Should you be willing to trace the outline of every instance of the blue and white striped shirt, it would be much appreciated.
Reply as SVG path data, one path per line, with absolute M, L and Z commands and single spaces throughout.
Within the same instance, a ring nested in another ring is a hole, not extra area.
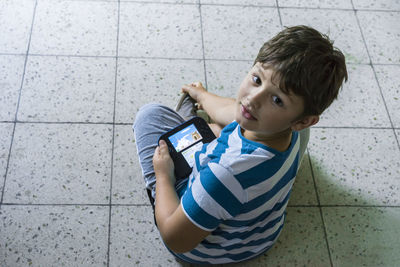
M 283 153 L 243 137 L 238 122 L 233 122 L 223 129 L 219 138 L 210 143 L 203 146 L 202 150 L 195 153 L 195 165 L 189 179 L 187 188 L 181 199 L 183 210 L 190 221 L 200 228 L 213 233 L 206 237 L 194 250 L 176 256 L 192 263 L 204 263 L 219 264 L 242 261 L 256 256 L 271 248 L 276 241 L 282 229 L 285 218 L 285 211 L 291 190 L 298 168 L 300 139 L 297 132 L 293 132 L 290 147 Z

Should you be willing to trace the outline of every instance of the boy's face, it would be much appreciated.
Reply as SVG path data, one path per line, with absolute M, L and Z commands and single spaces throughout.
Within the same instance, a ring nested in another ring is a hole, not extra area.
M 264 68 L 261 63 L 256 63 L 241 83 L 236 101 L 236 120 L 242 128 L 255 134 L 259 137 L 269 137 L 284 131 L 290 128 L 294 130 L 298 130 L 296 126 L 298 120 L 304 109 L 303 99 L 299 96 L 293 94 L 289 95 L 282 92 L 277 86 L 278 82 L 272 82 L 271 78 L 274 71 L 272 68 Z

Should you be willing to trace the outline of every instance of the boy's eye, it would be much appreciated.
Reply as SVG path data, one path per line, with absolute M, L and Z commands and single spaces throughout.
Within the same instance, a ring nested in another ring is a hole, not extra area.
M 273 102 L 279 106 L 283 106 L 283 102 L 280 98 L 276 96 L 272 96 L 272 98 Z
M 252 78 L 253 82 L 257 84 L 258 85 L 262 84 L 261 83 L 261 79 L 257 76 L 252 76 Z

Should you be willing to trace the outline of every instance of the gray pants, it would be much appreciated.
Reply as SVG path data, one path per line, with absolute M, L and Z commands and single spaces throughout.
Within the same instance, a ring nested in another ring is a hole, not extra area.
M 173 110 L 165 106 L 152 103 L 144 106 L 140 109 L 136 116 L 133 128 L 139 161 L 142 169 L 142 174 L 146 185 L 146 189 L 151 192 L 151 197 L 155 200 L 155 186 L 156 180 L 152 160 L 154 152 L 158 144 L 159 137 L 164 133 L 183 123 L 190 115 L 183 117 Z
M 190 101 L 188 104 L 180 109 L 179 114 L 175 111 L 167 107 L 157 104 L 148 104 L 142 107 L 137 114 L 133 125 L 133 129 L 140 163 L 142 170 L 142 174 L 144 178 L 147 189 L 153 199 L 150 198 L 151 203 L 155 198 L 155 189 L 156 179 L 153 167 L 152 160 L 154 152 L 158 144 L 159 137 L 164 133 L 174 128 L 193 116 L 191 112 L 192 107 Z M 300 131 L 300 160 L 303 156 L 309 139 L 309 129 L 307 129 Z M 179 187 L 184 181 L 179 181 L 176 187 Z

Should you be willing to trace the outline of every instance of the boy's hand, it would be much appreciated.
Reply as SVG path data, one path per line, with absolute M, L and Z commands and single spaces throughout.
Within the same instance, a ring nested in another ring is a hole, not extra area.
M 155 173 L 157 178 L 167 177 L 169 178 L 172 185 L 174 185 L 176 180 L 174 173 L 174 164 L 171 157 L 170 156 L 166 142 L 164 140 L 160 140 L 159 145 L 156 149 L 153 158 L 153 164 Z
M 203 86 L 201 82 L 196 82 L 191 84 L 185 85 L 182 88 L 182 92 L 187 93 L 191 96 L 190 97 L 194 99 L 198 104 L 200 109 L 202 109 L 201 104 L 201 95 L 207 91 Z

